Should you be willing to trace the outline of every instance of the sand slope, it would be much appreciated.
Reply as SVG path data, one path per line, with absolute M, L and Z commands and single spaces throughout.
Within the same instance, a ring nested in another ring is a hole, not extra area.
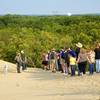
M 7 74 L 4 74 L 2 70 L 2 66 L 4 65 L 4 62 L 0 60 L 0 100 L 100 100 L 100 74 L 96 74 L 96 72 L 93 76 L 85 75 L 87 76 L 77 77 L 79 76 L 74 77 L 66 76 L 60 73 L 52 73 L 49 71 L 46 72 L 46 71 L 39 69 L 34 68 L 28 69 L 28 70 L 21 73 L 16 73 L 16 65 L 9 63 L 8 62 L 9 66 L 10 66 Z

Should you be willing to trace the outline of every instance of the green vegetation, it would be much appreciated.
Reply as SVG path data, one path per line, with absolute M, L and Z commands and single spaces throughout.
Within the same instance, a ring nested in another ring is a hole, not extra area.
M 41 57 L 41 53 L 45 51 L 47 51 L 54 47 L 57 49 L 61 49 L 59 48 L 63 46 L 71 46 L 75 47 L 75 43 L 79 42 L 83 43 L 86 48 L 92 46 L 92 48 L 95 44 L 93 43 L 100 42 L 100 16 L 58 16 L 28 16 L 10 15 L 6 15 L 4 16 L 0 16 L 0 58 L 11 62 L 14 62 L 15 53 L 23 49 L 28 57 L 29 63 L 31 66 L 34 61 L 34 64 L 38 67 L 40 67 L 41 61 L 40 63 Z

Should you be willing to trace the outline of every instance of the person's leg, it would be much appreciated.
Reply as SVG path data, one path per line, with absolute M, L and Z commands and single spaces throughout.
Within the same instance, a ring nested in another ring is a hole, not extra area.
M 54 59 L 52 62 L 52 72 L 56 72 L 55 65 L 56 67 L 56 63 Z
M 71 76 L 75 76 L 75 66 L 73 65 L 71 65 Z
M 25 63 L 25 70 L 27 70 L 27 63 Z
M 83 74 L 86 74 L 85 67 L 84 65 L 83 68 Z
M 82 65 L 83 70 L 83 74 L 86 74 L 86 68 L 87 62 L 83 62 Z
M 61 61 L 62 73 L 66 72 L 65 71 L 64 64 L 64 60 L 62 58 Z
M 80 62 L 78 65 L 78 76 L 80 76 L 82 71 L 82 67 Z
M 58 61 L 57 60 L 55 61 L 56 65 L 56 70 L 58 71 L 59 70 Z
M 68 74 L 71 74 L 71 68 L 69 62 L 67 62 L 67 68 Z
M 89 71 L 91 75 L 93 72 L 93 68 L 92 64 L 89 64 Z
M 60 66 L 61 68 L 60 64 L 60 60 L 59 59 L 57 60 L 58 66 L 58 71 L 62 70 L 61 69 Z
M 51 60 L 51 70 L 53 73 L 53 60 Z
M 22 62 L 22 70 L 25 70 L 25 64 L 26 63 Z
M 67 63 L 65 63 L 65 73 L 68 74 L 68 70 Z
M 75 65 L 73 65 L 72 68 L 73 72 L 73 76 L 75 76 Z
M 71 76 L 73 76 L 73 72 L 72 65 L 71 66 Z
M 20 65 L 21 67 L 20 63 L 17 63 L 17 73 L 20 73 Z
M 73 67 L 74 73 L 74 77 L 75 75 L 75 64 Z
M 92 65 L 92 75 L 94 72 L 94 62 Z
M 50 70 L 52 70 L 52 60 L 50 60 Z
M 100 58 L 98 61 L 99 71 L 100 74 Z
M 48 60 L 48 68 L 50 71 L 50 60 Z
M 47 60 L 46 69 L 49 70 L 49 62 Z
M 99 70 L 99 60 L 96 60 L 96 71 L 98 74 Z
M 46 64 L 44 64 L 44 70 L 46 70 Z

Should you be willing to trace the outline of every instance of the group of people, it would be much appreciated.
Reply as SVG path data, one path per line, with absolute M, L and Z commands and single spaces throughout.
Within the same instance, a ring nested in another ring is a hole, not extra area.
M 82 44 L 81 43 L 77 43 L 76 46 L 76 50 L 74 50 L 71 48 L 66 48 L 66 47 L 61 49 L 60 51 L 57 51 L 53 48 L 51 51 L 47 53 L 43 53 L 42 58 L 42 64 L 44 69 L 47 70 L 51 70 L 53 72 L 60 71 L 65 74 L 67 74 L 65 75 L 71 74 L 71 76 L 75 76 L 76 74 L 76 68 L 79 76 L 86 74 L 86 69 L 88 68 L 90 76 L 91 74 L 92 76 L 96 68 L 96 72 L 99 73 L 100 73 L 100 44 L 99 42 L 93 50 L 93 48 L 85 49 L 84 49 Z
M 15 59 L 17 66 L 17 73 L 21 73 L 21 67 L 22 69 L 22 70 L 26 70 L 27 68 L 27 56 L 26 58 L 25 54 L 23 50 L 22 51 L 17 53 Z

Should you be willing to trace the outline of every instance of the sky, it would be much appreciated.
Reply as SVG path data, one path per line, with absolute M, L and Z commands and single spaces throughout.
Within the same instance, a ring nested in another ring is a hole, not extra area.
M 100 13 L 100 0 L 0 0 L 0 15 L 11 14 L 29 15 L 46 15 L 50 14 L 48 15 L 57 14 L 66 14 L 70 13 L 75 14 L 88 14 L 92 13 L 92 14 L 96 13 Z

